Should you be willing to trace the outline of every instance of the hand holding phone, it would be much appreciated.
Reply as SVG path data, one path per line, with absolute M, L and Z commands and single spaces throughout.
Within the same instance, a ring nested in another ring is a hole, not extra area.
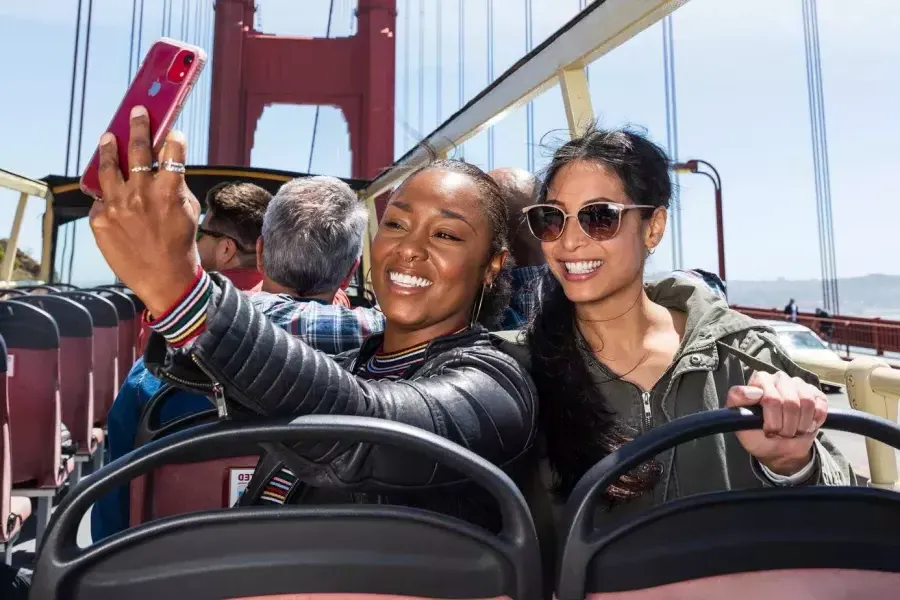
M 185 102 L 197 80 L 207 60 L 206 53 L 199 47 L 166 38 L 161 38 L 153 43 L 106 130 L 115 137 L 123 178 L 128 179 L 132 172 L 152 171 L 152 160 L 158 156 L 162 144 L 175 122 Z M 130 113 L 135 106 L 144 106 L 148 112 L 151 137 L 151 160 L 145 165 L 134 165 L 128 169 L 128 145 L 130 126 Z M 102 198 L 102 192 L 99 180 L 100 153 L 98 148 L 87 165 L 79 183 L 83 192 L 95 198 Z

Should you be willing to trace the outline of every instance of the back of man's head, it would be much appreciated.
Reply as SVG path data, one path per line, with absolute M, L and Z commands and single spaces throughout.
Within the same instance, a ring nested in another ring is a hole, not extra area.
M 348 185 L 338 178 L 319 176 L 295 179 L 283 185 L 273 198 L 265 214 L 262 227 L 263 249 L 263 269 L 267 278 L 299 295 L 310 296 L 335 293 L 346 279 L 361 253 L 368 222 L 368 209 Z
M 533 237 L 525 224 L 522 209 L 535 202 L 538 181 L 533 174 L 523 169 L 515 168 L 502 168 L 493 170 L 488 174 L 499 186 L 507 203 L 509 219 L 508 224 L 509 228 L 510 250 L 518 266 L 526 266 L 543 264 L 544 260 L 539 242 Z
M 272 196 L 269 192 L 257 185 L 245 182 L 228 182 L 214 186 L 206 195 L 207 214 L 201 228 L 227 236 L 238 244 L 241 257 L 241 263 L 247 266 L 255 265 L 255 244 L 262 231 L 263 219 Z

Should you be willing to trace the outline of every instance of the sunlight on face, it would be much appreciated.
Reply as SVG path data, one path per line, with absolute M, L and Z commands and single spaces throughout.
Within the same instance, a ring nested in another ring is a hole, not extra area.
M 433 337 L 461 328 L 469 322 L 474 300 L 484 280 L 493 230 L 479 197 L 479 188 L 469 176 L 436 168 L 424 170 L 407 180 L 392 196 L 372 244 L 372 282 L 379 303 L 390 325 L 408 330 L 423 330 L 434 333 Z
M 645 231 L 639 210 L 623 211 L 618 232 L 612 239 L 597 241 L 588 237 L 574 217 L 568 220 L 561 237 L 555 241 L 542 243 L 542 248 L 551 271 L 564 288 L 567 297 L 574 303 L 599 302 L 642 279 L 642 272 L 647 250 Z M 562 168 L 549 184 L 547 203 L 559 205 L 566 214 L 576 214 L 581 207 L 590 202 L 604 201 L 626 205 L 636 204 L 625 193 L 621 180 L 611 171 L 599 164 L 586 161 L 576 161 Z

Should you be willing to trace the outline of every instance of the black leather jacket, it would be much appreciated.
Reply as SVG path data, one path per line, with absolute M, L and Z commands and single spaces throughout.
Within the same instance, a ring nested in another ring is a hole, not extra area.
M 536 434 L 537 397 L 532 380 L 523 366 L 500 348 L 506 343 L 481 328 L 434 340 L 427 349 L 426 362 L 402 381 L 366 381 L 351 375 L 361 357 L 366 358 L 378 347 L 379 339 L 370 339 L 360 351 L 329 358 L 266 319 L 227 279 L 212 273 L 214 287 L 205 332 L 192 342 L 188 351 L 174 351 L 156 334 L 151 337 L 145 353 L 146 366 L 161 379 L 214 396 L 221 414 L 277 418 L 294 417 L 312 413 L 370 416 L 406 423 L 439 434 L 502 467 L 517 481 L 532 468 L 531 450 Z M 301 444 L 293 448 L 300 456 L 302 471 L 295 473 L 302 482 L 318 488 L 345 490 L 363 502 L 369 486 L 391 488 L 390 499 L 382 495 L 378 500 L 435 509 L 483 522 L 482 517 L 459 505 L 460 494 L 451 492 L 445 486 L 458 487 L 459 475 L 420 456 L 361 444 Z M 264 456 L 256 471 L 276 473 L 281 464 L 280 458 Z M 245 494 L 252 502 L 256 482 Z M 301 470 L 295 462 L 291 464 L 292 471 Z M 427 492 L 418 491 L 423 487 L 435 488 Z

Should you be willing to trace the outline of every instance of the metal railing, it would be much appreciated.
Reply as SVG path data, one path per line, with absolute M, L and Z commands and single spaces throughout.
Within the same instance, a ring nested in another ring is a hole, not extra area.
M 822 381 L 846 386 L 846 392 L 852 407 L 894 422 L 898 422 L 898 401 L 900 401 L 900 370 L 892 368 L 884 359 L 876 357 L 858 357 L 849 362 L 841 360 L 825 361 L 798 357 L 794 360 L 801 366 L 815 373 Z M 875 487 L 900 490 L 900 482 L 895 449 L 869 438 L 865 439 L 870 475 L 870 486 Z
M 798 324 L 808 327 L 819 334 L 825 340 L 835 345 L 844 346 L 848 349 L 852 347 L 873 349 L 880 356 L 887 352 L 900 352 L 900 322 L 878 318 L 851 317 L 838 315 L 826 317 L 821 317 L 811 313 L 798 313 Z M 785 312 L 774 309 L 763 309 L 732 305 L 734 309 L 756 319 L 786 320 Z

